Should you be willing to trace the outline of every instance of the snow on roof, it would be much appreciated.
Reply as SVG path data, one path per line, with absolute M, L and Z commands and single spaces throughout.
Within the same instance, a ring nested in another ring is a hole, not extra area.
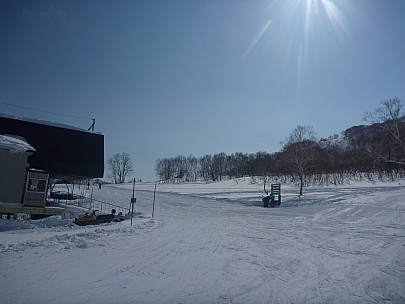
M 28 144 L 25 139 L 19 136 L 6 134 L 4 135 L 0 135 L 0 148 L 10 150 L 11 153 L 17 153 L 32 152 L 36 151 L 35 148 Z

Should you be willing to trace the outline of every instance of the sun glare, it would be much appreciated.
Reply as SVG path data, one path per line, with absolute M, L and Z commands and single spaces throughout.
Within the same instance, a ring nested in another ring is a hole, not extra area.
M 244 55 L 245 56 L 249 54 L 268 29 L 272 22 L 272 20 L 268 20 L 262 27 L 260 31 L 258 33 L 255 38 L 246 51 Z
M 337 4 L 332 0 L 275 0 L 270 3 L 269 15 L 266 21 L 260 25 L 251 42 L 244 53 L 244 56 L 249 55 L 252 51 L 264 37 L 267 32 L 270 32 L 270 26 L 273 27 L 272 22 L 277 27 L 286 29 L 286 35 L 293 35 L 296 33 L 291 31 L 294 27 L 298 33 L 299 28 L 303 34 L 303 42 L 306 46 L 310 36 L 315 32 L 324 29 L 328 27 L 332 29 L 339 40 L 346 38 L 351 36 L 342 9 L 345 4 L 347 10 L 351 11 L 350 2 L 347 0 L 342 0 Z
M 325 0 L 320 0 L 322 1 L 322 5 L 331 25 L 336 33 L 338 35 L 340 31 L 344 33 L 345 35 L 350 36 L 350 33 L 345 23 L 343 15 L 338 7 L 331 1 Z
M 312 50 L 320 50 L 324 48 L 326 41 L 331 41 L 325 35 L 329 32 L 334 33 L 333 37 L 340 43 L 342 43 L 351 36 L 348 27 L 348 23 L 341 9 L 347 9 L 343 12 L 353 12 L 350 3 L 346 0 L 341 0 L 337 2 L 333 0 L 289 0 L 283 3 L 290 8 L 294 15 L 295 22 L 298 30 L 300 22 L 303 30 L 301 41 L 297 40 L 298 49 L 295 54 L 296 72 L 296 95 L 299 100 L 305 86 L 304 82 L 307 77 L 307 69 L 316 58 Z
M 305 82 L 309 68 L 317 59 L 317 55 L 324 50 L 334 39 L 341 44 L 351 37 L 348 20 L 356 14 L 355 8 L 349 0 L 269 0 L 267 8 L 263 8 L 262 13 L 261 23 L 257 24 L 257 31 L 253 33 L 252 38 L 248 46 L 243 55 L 245 57 L 250 56 L 256 48 L 266 48 L 272 52 L 261 52 L 256 54 L 271 54 L 271 56 L 282 56 L 284 65 L 281 69 L 283 78 L 287 78 L 291 77 L 291 71 L 296 74 L 296 88 L 297 96 L 303 95 L 300 93 L 305 87 Z

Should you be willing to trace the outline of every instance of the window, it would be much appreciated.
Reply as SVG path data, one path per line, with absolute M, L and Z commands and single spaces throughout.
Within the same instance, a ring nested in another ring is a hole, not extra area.
M 27 190 L 33 192 L 45 192 L 46 186 L 46 181 L 45 179 L 29 178 L 28 181 L 28 185 Z

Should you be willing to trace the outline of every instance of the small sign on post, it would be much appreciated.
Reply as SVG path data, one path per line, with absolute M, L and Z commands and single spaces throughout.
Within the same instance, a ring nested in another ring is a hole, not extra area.
M 281 184 L 279 183 L 273 183 L 275 184 L 271 184 L 271 191 L 272 205 L 273 207 L 277 207 L 280 206 L 281 202 Z

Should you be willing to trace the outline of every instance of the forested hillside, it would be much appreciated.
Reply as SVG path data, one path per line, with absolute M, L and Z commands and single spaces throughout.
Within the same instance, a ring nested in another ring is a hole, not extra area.
M 401 114 L 402 103 L 397 97 L 383 102 L 381 107 L 370 113 L 365 113 L 365 120 L 371 124 L 351 127 L 338 134 L 332 135 L 327 138 L 316 139 L 315 132 L 311 126 L 297 126 L 283 145 L 282 151 L 271 153 L 261 151 L 256 153 L 243 153 L 237 152 L 229 155 L 223 152 L 213 155 L 205 155 L 198 157 L 191 155 L 186 157 L 181 155 L 175 157 L 157 160 L 155 170 L 156 174 L 162 182 L 209 180 L 219 180 L 244 176 L 252 176 L 275 177 L 288 176 L 293 179 L 298 178 L 302 180 L 311 176 L 312 180 L 316 175 L 320 179 L 328 178 L 327 183 L 340 183 L 342 174 L 365 173 L 387 173 L 394 178 L 405 176 L 405 116 Z

